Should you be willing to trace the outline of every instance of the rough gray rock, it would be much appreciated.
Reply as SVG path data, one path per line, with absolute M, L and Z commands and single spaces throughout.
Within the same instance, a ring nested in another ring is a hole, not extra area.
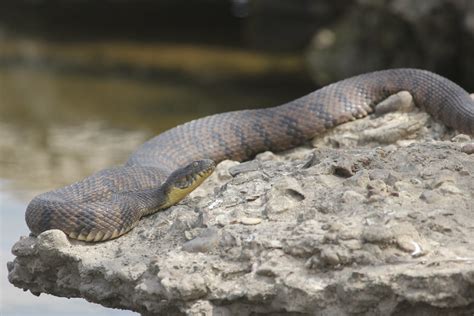
M 17 259 L 8 264 L 10 282 L 35 294 L 46 293 L 66 297 L 81 297 L 108 307 L 133 310 L 145 315 L 240 315 L 263 314 L 373 315 L 471 315 L 474 311 L 474 156 L 461 150 L 472 141 L 469 136 L 456 134 L 445 129 L 423 113 L 415 111 L 374 116 L 343 125 L 312 141 L 314 147 L 302 147 L 277 155 L 263 152 L 254 161 L 241 164 L 229 161 L 222 162 L 210 179 L 178 205 L 143 219 L 133 231 L 113 241 L 91 244 L 68 240 L 61 231 L 52 230 L 35 237 L 22 237 L 11 249 Z M 393 134 L 405 137 L 393 143 Z M 405 133 L 406 126 L 414 126 Z M 374 129 L 380 137 L 373 137 Z
M 379 69 L 403 67 L 414 67 L 428 69 L 446 76 L 466 87 L 474 88 L 473 69 L 471 58 L 474 52 L 474 2 L 463 0 L 437 0 L 421 1 L 399 0 L 346 0 L 345 15 L 333 16 L 332 23 L 319 28 L 315 31 L 312 42 L 307 51 L 308 64 L 314 79 L 322 85 L 358 74 Z M 337 1 L 333 6 L 338 6 Z

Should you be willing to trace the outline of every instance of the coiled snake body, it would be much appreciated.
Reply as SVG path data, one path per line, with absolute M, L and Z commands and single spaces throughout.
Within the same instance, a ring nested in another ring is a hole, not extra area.
M 466 91 L 448 79 L 427 71 L 414 69 L 393 69 L 364 74 L 329 85 L 296 100 L 273 108 L 227 112 L 210 116 L 189 122 L 169 130 L 151 139 L 134 152 L 124 166 L 103 170 L 79 182 L 35 197 L 30 203 L 26 212 L 26 222 L 34 235 L 50 229 L 60 229 L 72 238 L 89 241 L 101 241 L 118 237 L 133 228 L 142 216 L 152 213 L 176 203 L 203 181 L 212 171 L 215 163 L 228 159 L 243 161 L 251 158 L 257 153 L 268 150 L 279 151 L 297 146 L 318 134 L 338 124 L 366 116 L 373 110 L 372 106 L 392 94 L 405 90 L 412 94 L 417 105 L 448 126 L 467 134 L 474 134 L 474 102 Z

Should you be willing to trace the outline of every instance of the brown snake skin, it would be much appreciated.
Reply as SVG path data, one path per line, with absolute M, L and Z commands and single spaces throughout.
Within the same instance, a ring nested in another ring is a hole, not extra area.
M 60 229 L 73 238 L 91 233 L 101 235 L 96 240 L 115 238 L 133 228 L 143 215 L 156 211 L 156 191 L 171 172 L 193 161 L 206 158 L 219 162 L 225 159 L 243 161 L 251 158 L 257 153 L 268 150 L 279 151 L 291 148 L 336 125 L 364 116 L 373 111 L 372 106 L 392 94 L 405 90 L 412 94 L 417 105 L 448 126 L 467 134 L 474 134 L 474 102 L 466 91 L 448 79 L 427 71 L 415 69 L 392 69 L 364 74 L 329 85 L 298 99 L 277 107 L 221 113 L 189 122 L 169 130 L 151 139 L 134 152 L 124 166 L 103 170 L 83 180 L 63 188 L 39 195 L 30 202 L 26 212 L 26 222 L 33 233 L 38 234 L 49 229 Z

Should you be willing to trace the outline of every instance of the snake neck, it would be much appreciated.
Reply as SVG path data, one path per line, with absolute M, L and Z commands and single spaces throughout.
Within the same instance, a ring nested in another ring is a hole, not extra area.
M 189 194 L 198 185 L 184 189 L 177 188 L 173 184 L 169 183 L 164 183 L 160 188 L 144 191 L 145 192 L 134 193 L 134 197 L 139 201 L 139 205 L 142 212 L 142 216 L 150 215 L 161 210 L 168 208 L 176 204 Z
M 199 185 L 197 185 L 183 189 L 177 187 L 172 183 L 165 182 L 162 186 L 158 188 L 145 191 L 144 192 L 134 193 L 134 197 L 138 200 L 143 216 L 150 215 L 161 210 L 168 208 L 176 204 L 188 195 L 192 191 Z
M 138 205 L 135 205 L 134 207 L 141 210 L 142 216 L 150 215 L 165 208 L 169 207 L 168 199 L 165 191 L 164 190 L 163 186 L 154 189 L 150 189 L 139 192 L 133 192 L 133 198 Z

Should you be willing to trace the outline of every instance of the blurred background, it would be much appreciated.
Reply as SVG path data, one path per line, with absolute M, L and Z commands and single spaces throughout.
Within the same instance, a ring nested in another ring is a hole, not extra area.
M 135 313 L 106 309 L 78 299 L 69 300 L 45 295 L 37 297 L 14 287 L 7 282 L 6 262 L 13 259 L 9 249 L 20 236 L 29 234 L 23 218 L 28 200 L 38 193 L 71 183 L 105 167 L 121 164 L 131 152 L 148 138 L 177 124 L 208 114 L 238 109 L 274 106 L 301 96 L 326 84 L 352 75 L 379 69 L 398 67 L 419 67 L 437 72 L 455 81 L 472 93 L 474 88 L 474 1 L 466 0 L 311 0 L 2 0 L 0 4 L 0 178 L 1 236 L 0 301 L 1 315 L 131 315 Z

